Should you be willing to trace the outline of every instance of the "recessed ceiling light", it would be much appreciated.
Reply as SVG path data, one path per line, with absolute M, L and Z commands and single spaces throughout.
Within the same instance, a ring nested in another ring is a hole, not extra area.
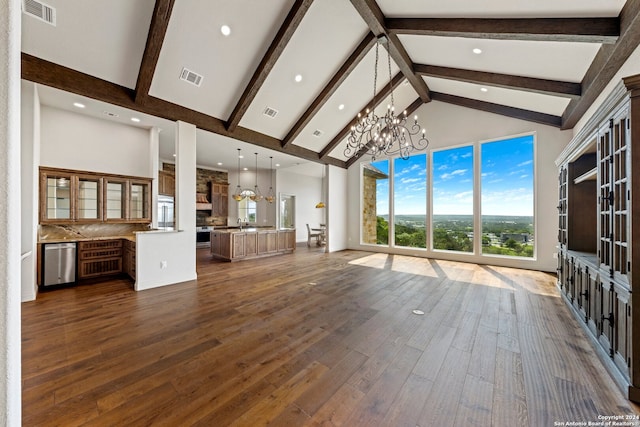
M 248 171 L 248 168 L 247 167 L 243 167 L 243 171 Z
M 275 164 L 276 167 L 280 167 L 280 164 L 278 163 Z
M 475 48 L 472 50 L 474 54 L 481 54 L 482 52 L 483 51 L 479 48 Z
M 230 27 L 227 25 L 222 25 L 220 29 L 221 33 L 225 36 L 229 36 L 231 32 L 231 31 Z
M 245 157 L 242 155 L 237 156 L 241 159 Z
M 81 108 L 82 109 L 86 107 L 85 105 L 79 102 L 74 102 L 73 105 L 78 108 Z
M 488 89 L 486 87 L 482 87 L 479 89 L 483 92 L 488 92 Z
M 295 77 L 295 81 L 297 82 L 301 82 L 302 78 L 302 75 L 301 74 L 297 74 Z
M 340 104 L 338 107 L 339 110 L 343 110 L 345 107 L 345 105 L 344 104 Z
M 218 167 L 219 166 L 222 166 L 224 164 L 221 162 L 217 162 Z
M 173 157 L 176 157 L 176 154 L 173 154 Z
M 131 120 L 133 122 L 139 123 L 141 121 L 140 119 L 136 117 L 132 117 Z

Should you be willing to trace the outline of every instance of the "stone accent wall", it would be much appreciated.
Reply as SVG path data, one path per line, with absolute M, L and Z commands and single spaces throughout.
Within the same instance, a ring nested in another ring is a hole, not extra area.
M 377 234 L 376 227 L 377 223 L 376 212 L 376 206 L 377 202 L 376 197 L 376 184 L 377 178 L 365 172 L 363 175 L 363 213 L 362 222 L 363 226 L 362 235 L 362 243 L 377 244 Z
M 228 184 L 228 173 L 226 172 L 197 168 L 196 171 L 196 193 L 202 193 L 207 195 L 207 199 L 211 202 L 211 183 Z M 196 226 L 207 225 L 227 225 L 227 217 L 211 217 L 209 211 L 204 211 L 196 210 Z M 175 173 L 175 165 L 170 163 L 163 163 L 162 170 Z

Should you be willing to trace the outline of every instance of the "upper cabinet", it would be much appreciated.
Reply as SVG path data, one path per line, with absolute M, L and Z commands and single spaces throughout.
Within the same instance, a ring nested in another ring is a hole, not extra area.
M 175 196 L 175 176 L 173 172 L 164 171 L 163 169 L 158 172 L 158 194 L 163 195 L 171 196 Z
M 150 205 L 151 189 L 151 179 L 145 178 L 98 174 L 89 172 L 47 168 L 40 168 L 40 223 L 75 223 L 82 222 L 86 223 L 101 222 L 134 222 L 147 223 L 151 221 Z

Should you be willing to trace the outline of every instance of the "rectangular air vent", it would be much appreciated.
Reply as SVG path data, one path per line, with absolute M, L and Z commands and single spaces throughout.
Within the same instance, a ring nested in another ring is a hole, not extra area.
M 203 79 L 203 76 L 200 75 L 196 73 L 185 68 L 183 68 L 181 72 L 180 79 L 195 85 L 196 86 L 200 86 Z
M 312 135 L 315 137 L 320 137 L 323 133 L 323 131 L 316 129 L 313 133 Z
M 272 108 L 268 107 L 267 106 L 263 112 L 263 114 L 271 118 L 275 118 L 278 113 L 278 111 Z
M 54 26 L 56 25 L 56 10 L 52 7 L 41 2 L 34 0 L 24 0 L 22 4 L 24 13 L 43 21 Z

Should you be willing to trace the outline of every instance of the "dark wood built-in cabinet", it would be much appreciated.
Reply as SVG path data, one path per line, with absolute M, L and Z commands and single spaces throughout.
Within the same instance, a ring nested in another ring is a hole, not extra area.
M 138 223 L 147 223 L 151 221 L 151 179 L 139 177 L 101 174 L 90 172 L 40 167 L 40 223 L 47 224 L 89 223 L 105 222 Z
M 175 195 L 175 176 L 173 172 L 161 170 L 158 173 L 158 194 L 163 195 L 174 197 Z
M 640 190 L 632 191 L 632 181 L 640 182 L 640 149 L 632 146 L 640 144 L 640 125 L 632 126 L 632 122 L 640 123 L 640 75 L 624 79 L 565 149 L 556 162 L 559 168 L 559 182 L 558 285 L 566 302 L 588 332 L 612 376 L 631 400 L 640 401 L 640 303 L 640 273 L 634 280 L 633 271 L 640 271 Z

